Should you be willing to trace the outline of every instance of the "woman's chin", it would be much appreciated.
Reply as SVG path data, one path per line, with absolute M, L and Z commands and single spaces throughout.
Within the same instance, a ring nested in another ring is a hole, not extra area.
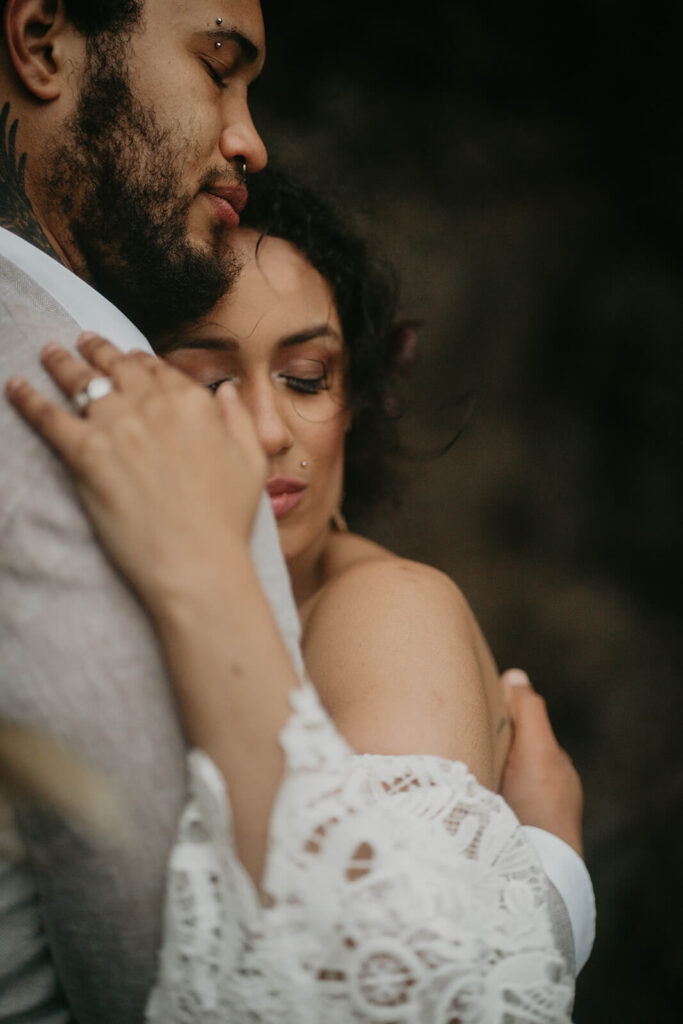
M 307 574 L 312 564 L 316 562 L 325 545 L 325 538 L 316 534 L 312 536 L 310 531 L 302 532 L 301 524 L 278 522 L 278 535 L 281 549 L 291 575 L 294 577 L 297 573 Z
M 291 535 L 291 531 L 287 529 L 287 524 L 278 523 L 278 536 L 282 553 L 289 567 L 291 562 L 294 562 L 301 553 L 302 549 L 301 545 L 294 543 Z

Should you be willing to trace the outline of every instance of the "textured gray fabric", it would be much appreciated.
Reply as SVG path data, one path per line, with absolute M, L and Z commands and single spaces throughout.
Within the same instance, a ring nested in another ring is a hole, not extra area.
M 5 862 L 0 859 L 0 1020 L 5 1024 L 68 1024 L 72 1019 L 56 975 L 50 951 L 46 941 L 39 898 L 32 875 L 25 864 L 12 861 Z M 10 826 L 5 826 L 0 832 L 6 832 Z
M 145 613 L 102 553 L 78 505 L 69 478 L 51 452 L 32 433 L 4 400 L 0 404 L 0 718 L 43 729 L 104 775 L 119 796 L 127 825 L 125 842 L 96 845 L 44 815 L 24 815 L 19 823 L 40 895 L 45 928 L 60 979 L 75 1017 L 83 1024 L 133 1024 L 142 1018 L 145 998 L 155 972 L 166 862 L 185 794 L 184 743 L 155 638 Z M 0 381 L 20 372 L 48 393 L 57 394 L 38 365 L 37 352 L 47 339 L 72 345 L 79 327 L 28 277 L 0 256 Z M 271 602 L 275 593 L 290 651 L 296 648 L 298 624 L 272 520 L 262 511 L 258 523 L 258 561 Z M 0 921 L 6 935 L 9 921 Z
M 41 897 L 45 926 L 60 978 L 75 1016 L 82 1021 L 131 1022 L 141 1019 L 145 997 L 154 975 L 166 860 L 185 793 L 183 741 L 152 629 L 136 601 L 102 555 L 78 506 L 67 473 L 3 400 L 0 404 L 0 708 L 0 717 L 43 729 L 103 773 L 119 793 L 129 827 L 126 844 L 95 847 L 43 815 L 25 816 L 20 823 Z M 0 379 L 17 371 L 54 394 L 36 359 L 41 344 L 50 338 L 72 345 L 79 328 L 23 274 L 4 261 L 0 268 Z

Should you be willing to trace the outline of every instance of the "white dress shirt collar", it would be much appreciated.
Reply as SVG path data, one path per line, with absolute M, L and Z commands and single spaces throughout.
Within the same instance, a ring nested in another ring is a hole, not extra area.
M 4 228 L 0 228 L 0 253 L 31 278 L 59 304 L 76 322 L 82 330 L 94 331 L 110 340 L 123 350 L 138 348 L 151 351 L 149 344 L 143 334 L 117 307 L 62 264 L 22 238 Z

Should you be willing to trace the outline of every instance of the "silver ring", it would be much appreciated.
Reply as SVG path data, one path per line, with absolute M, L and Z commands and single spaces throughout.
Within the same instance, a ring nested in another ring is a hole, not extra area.
M 111 379 L 105 376 L 92 378 L 85 387 L 73 396 L 72 402 L 76 409 L 81 415 L 85 414 L 90 403 L 107 396 L 114 390 L 114 385 Z

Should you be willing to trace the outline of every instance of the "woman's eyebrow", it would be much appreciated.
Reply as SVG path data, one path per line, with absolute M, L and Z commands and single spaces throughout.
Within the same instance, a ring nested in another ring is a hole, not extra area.
M 175 351 L 182 349 L 237 352 L 244 347 L 248 347 L 248 338 L 242 344 L 227 335 L 214 336 L 180 335 L 174 335 L 156 346 L 156 351 L 163 356 Z M 291 347 L 321 338 L 330 340 L 337 345 L 342 346 L 342 338 L 338 331 L 326 323 L 320 323 L 285 336 L 278 341 L 278 348 Z
M 188 349 L 236 352 L 240 347 L 238 342 L 228 337 L 222 337 L 179 335 L 163 340 L 156 348 L 158 354 L 164 356 L 181 349 Z
M 338 331 L 333 328 L 327 323 L 322 323 L 292 334 L 286 336 L 280 339 L 279 343 L 279 347 L 287 347 L 302 344 L 308 341 L 320 338 L 328 338 L 342 345 L 342 338 Z

